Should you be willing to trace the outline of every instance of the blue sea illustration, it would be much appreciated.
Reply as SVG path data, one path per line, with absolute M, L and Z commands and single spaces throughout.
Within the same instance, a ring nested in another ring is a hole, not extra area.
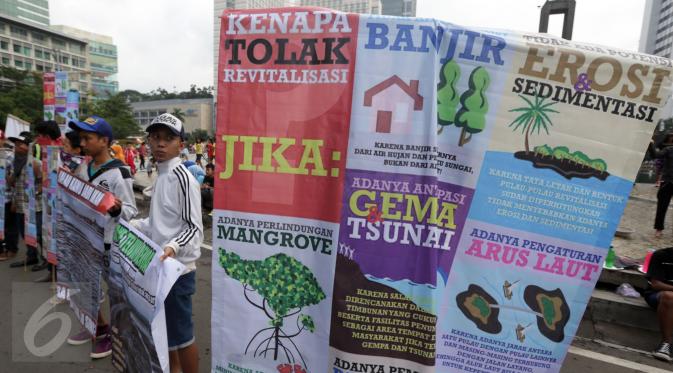
M 365 276 L 369 280 L 393 288 L 404 295 L 412 301 L 420 308 L 429 313 L 437 316 L 437 309 L 444 289 L 446 285 L 446 279 L 444 275 L 438 271 L 437 279 L 440 283 L 436 286 L 431 284 L 418 284 L 408 279 L 397 280 L 393 280 L 387 277 L 382 279 L 365 273 Z

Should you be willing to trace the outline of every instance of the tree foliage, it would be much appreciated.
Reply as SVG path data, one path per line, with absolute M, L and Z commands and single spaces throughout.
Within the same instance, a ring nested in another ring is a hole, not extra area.
M 453 60 L 448 60 L 442 67 L 440 74 L 440 82 L 437 88 L 437 116 L 438 124 L 441 126 L 438 132 L 440 135 L 445 126 L 453 124 L 455 121 L 456 114 L 460 96 L 457 91 L 456 84 L 460 78 L 460 66 Z
M 42 78 L 40 74 L 4 66 L 0 66 L 0 126 L 4 127 L 8 113 L 32 123 L 39 121 L 43 118 L 43 87 Z
M 471 72 L 469 80 L 469 89 L 463 93 L 460 99 L 462 106 L 456 115 L 456 120 L 455 125 L 462 129 L 458 145 L 462 146 L 470 141 L 472 134 L 479 133 L 485 128 L 486 114 L 488 110 L 488 102 L 485 93 L 490 83 L 490 77 L 486 69 L 482 67 L 477 67 Z
M 543 128 L 548 135 L 549 133 L 548 127 L 553 125 L 548 113 L 557 113 L 559 112 L 551 108 L 556 102 L 545 103 L 545 99 L 535 95 L 534 102 L 521 95 L 518 96 L 526 102 L 527 106 L 522 107 L 509 110 L 511 112 L 517 112 L 521 113 L 509 124 L 509 127 L 513 127 L 513 131 L 520 129 L 525 136 L 525 151 L 527 155 L 530 151 L 529 142 L 529 135 L 536 130 L 538 135 Z
M 106 99 L 102 99 L 91 102 L 87 110 L 87 115 L 96 115 L 102 117 L 112 126 L 113 134 L 116 139 L 122 139 L 131 136 L 143 134 L 141 130 L 134 118 L 132 109 L 130 105 L 123 94 L 118 93 Z
M 212 98 L 214 90 L 212 86 L 202 87 L 198 87 L 192 83 L 189 90 L 178 92 L 172 92 L 160 87 L 147 93 L 142 93 L 136 90 L 127 90 L 120 92 L 129 102 L 135 102 L 152 101 L 172 99 L 187 99 L 208 98 Z
M 189 143 L 193 143 L 203 141 L 209 138 L 209 135 L 207 131 L 202 129 L 195 129 L 195 130 L 191 132 L 186 135 L 186 141 Z
M 281 253 L 268 257 L 263 260 L 245 260 L 235 253 L 219 248 L 219 263 L 228 275 L 242 284 L 245 299 L 256 308 L 262 310 L 269 319 L 269 327 L 262 329 L 256 333 L 248 343 L 245 351 L 246 355 L 256 339 L 266 335 L 253 351 L 254 356 L 266 356 L 267 352 L 273 352 L 273 359 L 277 360 L 280 354 L 284 353 L 289 363 L 295 363 L 296 359 L 291 351 L 293 347 L 306 368 L 306 363 L 292 339 L 307 330 L 313 334 L 316 325 L 310 315 L 300 313 L 304 307 L 317 304 L 327 298 L 312 272 L 298 260 Z M 296 315 L 294 319 L 297 330 L 290 334 L 284 329 L 285 319 Z M 260 303 L 251 298 L 247 293 L 252 290 L 256 291 L 263 299 Z
M 284 254 L 277 254 L 261 261 L 243 260 L 236 253 L 220 250 L 220 263 L 228 275 L 245 285 L 249 285 L 268 302 L 270 307 L 274 312 L 277 319 L 287 316 L 290 310 L 316 304 L 325 299 L 325 295 L 312 272 L 298 260 Z
M 181 121 L 184 122 L 185 118 L 185 113 L 179 108 L 173 108 L 173 111 L 170 113 Z

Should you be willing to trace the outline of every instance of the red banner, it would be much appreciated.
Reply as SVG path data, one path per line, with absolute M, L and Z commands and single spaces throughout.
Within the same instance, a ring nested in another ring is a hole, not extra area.
M 349 123 L 342 118 L 350 118 L 352 86 L 358 21 L 356 15 L 348 15 L 348 21 L 340 25 L 323 17 L 307 17 L 305 12 L 290 13 L 280 24 L 263 11 L 239 18 L 234 11 L 224 20 L 220 49 L 219 94 L 220 99 L 217 111 L 217 148 L 217 175 L 215 208 L 237 211 L 309 218 L 333 222 L 338 222 L 339 208 L 334 202 L 341 200 L 349 127 Z M 263 31 L 295 24 L 306 24 L 303 28 L 271 38 L 258 35 Z M 316 190 L 322 192 L 317 200 Z

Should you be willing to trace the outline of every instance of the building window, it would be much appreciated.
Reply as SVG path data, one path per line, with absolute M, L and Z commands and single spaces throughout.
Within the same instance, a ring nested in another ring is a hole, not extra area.
M 41 72 L 44 71 L 44 66 L 40 65 L 41 64 L 36 64 L 36 70 Z
M 14 62 L 16 67 L 23 68 L 23 61 L 21 60 L 15 60 Z
M 42 50 L 38 49 L 35 49 L 35 57 L 38 58 L 43 58 L 43 54 Z
M 57 47 L 62 47 L 63 49 L 66 45 L 65 41 L 62 40 L 57 38 L 53 38 L 52 41 L 53 45 Z
M 7 57 L 2 57 L 2 64 L 5 65 L 9 65 L 10 63 L 10 59 Z
M 6 41 L 2 40 L 1 42 L 0 40 L 0 48 L 3 50 L 8 50 L 9 43 Z
M 46 42 L 46 37 L 44 34 L 36 32 L 32 32 L 31 35 L 32 35 L 32 39 L 35 43 L 44 44 L 45 40 Z
M 11 34 L 20 38 L 27 38 L 28 34 L 27 30 L 24 29 L 16 26 L 10 26 Z
M 22 48 L 21 45 L 15 44 L 13 44 L 13 51 L 16 53 L 20 53 L 22 52 Z
M 51 59 L 51 55 L 50 52 L 44 51 L 44 59 L 49 60 Z
M 23 46 L 23 55 L 31 57 L 31 50 L 32 48 L 28 46 Z
M 64 64 L 69 64 L 69 60 L 68 56 L 61 56 L 61 60 L 60 62 Z
M 27 70 L 31 70 L 32 66 L 32 62 L 30 62 L 26 61 L 24 64 L 25 69 Z

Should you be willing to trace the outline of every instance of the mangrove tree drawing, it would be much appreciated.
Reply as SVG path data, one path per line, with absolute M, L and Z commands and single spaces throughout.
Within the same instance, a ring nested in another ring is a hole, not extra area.
M 482 67 L 477 67 L 471 72 L 468 83 L 469 89 L 459 96 L 456 85 L 460 78 L 461 71 L 459 66 L 454 60 L 448 60 L 440 70 L 440 82 L 437 87 L 437 118 L 439 126 L 438 135 L 443 132 L 444 127 L 452 124 L 461 129 L 458 145 L 463 146 L 471 140 L 473 134 L 483 131 L 485 127 L 486 115 L 488 111 L 488 104 L 486 93 L 490 83 L 490 77 L 487 70 Z M 459 101 L 462 106 L 457 110 Z
M 266 356 L 272 352 L 274 360 L 284 359 L 290 364 L 296 365 L 300 360 L 304 368 L 309 370 L 299 349 L 292 339 L 306 330 L 312 333 L 316 330 L 312 317 L 301 313 L 304 307 L 320 303 L 326 296 L 311 271 L 296 259 L 281 253 L 268 257 L 263 260 L 245 260 L 235 253 L 219 248 L 219 261 L 221 266 L 229 276 L 243 284 L 243 295 L 248 303 L 265 314 L 269 321 L 269 326 L 260 330 L 251 338 L 246 347 L 245 354 L 251 351 L 254 357 Z M 256 293 L 262 298 L 261 302 L 251 299 L 251 293 Z M 295 329 L 291 332 L 287 331 L 287 327 Z M 289 320 L 295 321 L 286 325 Z
M 544 98 L 536 96 L 533 101 L 519 94 L 519 96 L 528 105 L 510 110 L 508 111 L 520 113 L 509 125 L 514 132 L 520 130 L 524 137 L 524 144 L 525 150 L 514 153 L 515 158 L 532 162 L 534 167 L 551 169 L 568 179 L 576 178 L 588 178 L 595 177 L 600 180 L 605 180 L 609 174 L 607 170 L 607 163 L 601 159 L 593 159 L 580 151 L 571 152 L 567 146 L 558 146 L 553 148 L 546 144 L 534 147 L 531 152 L 529 138 L 534 133 L 540 134 L 542 129 L 549 136 L 549 127 L 553 126 L 550 113 L 560 113 L 550 107 L 558 102 L 545 102 Z

